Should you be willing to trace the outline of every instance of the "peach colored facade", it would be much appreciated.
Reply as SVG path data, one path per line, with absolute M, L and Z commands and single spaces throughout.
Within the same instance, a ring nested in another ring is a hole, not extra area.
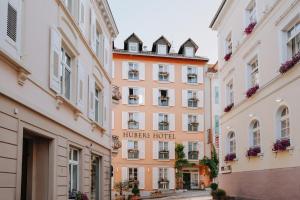
M 0 5 L 0 148 L 0 200 L 62 200 L 73 199 L 76 192 L 81 191 L 94 200 L 110 200 L 111 141 L 111 118 L 110 114 L 111 106 L 111 84 L 112 42 L 118 32 L 108 5 L 107 1 L 87 0 L 74 1 L 46 0 L 37 1 L 31 0 L 1 0 Z M 98 91 L 100 101 L 96 102 L 95 87 Z M 103 42 L 97 43 L 95 35 L 101 37 Z M 101 30 L 100 35 L 96 34 L 96 30 Z
M 196 57 L 189 58 L 177 55 L 163 55 L 142 51 L 134 53 L 127 50 L 115 50 L 113 54 L 114 68 L 113 85 L 118 86 L 122 95 L 122 99 L 113 101 L 112 112 L 112 133 L 118 136 L 122 143 L 122 147 L 118 153 L 113 158 L 114 173 L 113 182 L 127 181 L 137 177 L 142 195 L 148 195 L 155 190 L 160 190 L 163 186 L 158 183 L 162 174 L 162 169 L 166 169 L 168 184 L 165 189 L 173 190 L 176 188 L 175 171 L 174 167 L 175 161 L 175 144 L 184 144 L 186 156 L 189 152 L 188 142 L 196 142 L 197 146 L 198 155 L 196 159 L 190 161 L 197 164 L 201 158 L 205 155 L 204 114 L 204 79 L 203 72 L 205 69 L 207 60 L 202 58 Z M 191 175 L 193 180 L 185 186 L 188 189 L 199 189 L 201 181 L 208 185 L 209 178 L 206 173 L 204 167 L 197 166 L 189 169 L 185 169 L 184 172 Z M 194 66 L 197 70 L 197 82 L 192 84 L 185 81 L 186 72 L 184 72 L 186 66 Z M 188 108 L 187 101 L 187 97 L 182 96 L 189 90 L 197 92 L 198 104 L 195 108 Z M 198 130 L 193 132 L 187 130 L 188 118 L 185 118 L 189 114 L 196 115 L 199 125 Z M 139 99 L 137 105 L 131 105 L 129 101 L 130 97 L 126 92 L 132 88 L 137 88 L 137 95 Z M 128 76 L 130 69 L 130 63 L 137 63 L 139 76 L 136 80 L 129 80 L 134 78 Z M 168 130 L 160 130 L 160 122 L 159 113 L 168 115 L 167 119 L 169 124 Z M 168 80 L 166 81 L 159 79 L 159 65 L 167 65 Z M 131 127 L 128 116 L 129 113 L 138 113 L 135 119 L 139 127 Z M 168 96 L 168 101 L 167 105 L 161 104 L 159 98 L 163 96 Z M 168 150 L 168 156 L 163 159 L 160 154 L 160 150 Z M 133 149 L 137 150 L 139 155 L 136 157 L 130 157 L 133 153 L 128 152 Z M 167 149 L 161 148 L 162 142 L 167 142 Z M 131 173 L 133 169 L 137 169 L 136 177 Z M 162 90 L 167 90 L 167 94 L 160 95 Z M 138 146 L 132 146 L 135 140 Z

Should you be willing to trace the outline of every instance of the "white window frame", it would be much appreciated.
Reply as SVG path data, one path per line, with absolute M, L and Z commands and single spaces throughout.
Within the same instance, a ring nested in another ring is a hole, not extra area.
M 231 131 L 232 132 L 229 132 L 227 137 L 228 143 L 227 153 L 232 154 L 232 153 L 236 153 L 236 141 L 235 132 Z
M 198 156 L 198 157 L 194 159 L 190 158 L 189 153 L 189 152 L 193 151 L 197 151 L 198 153 L 199 154 L 198 146 L 198 142 L 194 141 L 189 141 L 188 144 L 188 160 L 198 160 L 199 155 Z
M 158 154 L 158 158 L 161 160 L 169 160 L 170 156 L 170 152 L 168 153 L 168 157 L 166 158 L 160 158 L 160 151 L 169 151 L 169 142 L 165 141 L 159 141 L 158 144 L 159 149 Z
M 168 54 L 167 53 L 167 45 L 161 44 L 157 44 L 157 54 L 164 55 Z
M 258 58 L 256 55 L 248 64 L 249 73 L 248 76 L 248 89 L 254 87 L 254 86 L 259 85 L 259 63 Z
M 138 151 L 139 149 L 139 144 L 137 143 L 140 143 L 136 140 L 128 140 L 127 145 L 127 151 L 131 149 L 137 150 Z M 130 154 L 128 151 L 127 158 L 127 159 L 131 160 L 135 160 L 139 159 L 140 155 L 140 152 L 138 152 L 137 157 L 138 158 L 130 158 L 129 155 Z
M 159 168 L 159 179 L 158 177 L 159 181 L 161 178 L 166 179 L 168 179 L 168 168 Z M 166 190 L 170 189 L 169 188 L 169 183 L 161 185 L 164 187 L 160 187 L 160 184 L 158 184 L 159 189 Z
M 279 124 L 280 128 L 280 139 L 290 138 L 290 126 L 289 111 L 288 107 L 284 106 L 283 109 L 282 107 L 279 113 L 280 120 Z M 282 127 L 283 123 L 287 124 L 286 125 L 286 127 Z M 285 110 L 285 115 L 283 115 L 283 114 Z
M 226 95 L 227 99 L 226 97 L 227 104 L 226 106 L 230 105 L 230 104 L 234 103 L 234 93 L 233 84 L 233 80 L 229 81 L 226 85 Z
M 187 107 L 190 108 L 198 108 L 198 102 L 199 101 L 198 97 L 197 93 L 199 92 L 192 90 L 188 90 L 187 93 Z M 193 105 L 191 106 L 190 107 L 190 101 L 194 101 L 196 100 L 192 100 L 190 99 L 194 98 L 198 99 L 198 101 L 196 101 L 196 103 L 194 102 L 191 103 Z
M 95 85 L 95 96 L 94 94 L 95 100 L 95 121 L 101 125 L 103 125 L 103 117 L 104 119 L 103 112 L 103 92 L 101 88 L 96 84 Z M 98 106 L 98 110 L 96 109 Z
M 135 62 L 129 62 L 128 65 L 128 80 L 139 80 L 140 78 L 139 68 L 139 64 Z M 131 73 L 132 70 L 136 70 L 139 72 L 135 75 L 131 75 L 132 71 Z
M 245 25 L 247 26 L 251 23 L 256 23 L 257 21 L 257 9 L 256 2 L 255 0 L 251 0 L 251 1 L 248 5 L 246 9 L 247 24 Z
M 198 70 L 197 67 L 193 66 L 189 66 L 186 68 L 187 72 L 187 83 L 192 84 L 197 84 L 198 82 L 198 77 L 199 79 L 197 71 Z M 189 75 L 191 74 L 195 74 L 197 76 L 193 79 L 189 79 Z M 194 81 L 191 81 L 192 80 Z
M 250 126 L 251 136 L 250 134 L 251 138 L 251 147 L 260 147 L 261 143 L 260 138 L 261 140 L 260 135 L 260 124 L 258 120 L 254 120 L 251 124 Z
M 129 52 L 137 53 L 139 51 L 138 46 L 140 45 L 136 42 L 129 42 L 128 44 L 128 48 Z
M 62 72 L 61 81 L 61 94 L 66 98 L 69 100 L 71 100 L 72 88 L 72 61 L 73 61 L 72 57 L 69 52 L 65 50 L 66 49 L 62 47 L 61 50 L 61 68 Z M 69 94 L 65 93 L 67 92 L 67 85 L 65 79 L 66 81 L 66 72 L 67 70 L 70 74 L 69 89 Z M 69 64 L 66 61 L 67 57 L 68 58 L 70 59 Z
M 168 114 L 164 113 L 159 113 L 158 118 L 159 119 L 158 122 L 158 130 L 161 131 L 169 131 L 170 129 L 170 118 Z M 160 122 L 163 122 L 166 121 L 168 122 L 168 124 L 166 127 L 164 124 L 163 129 L 160 129 L 161 125 L 160 127 Z
M 80 178 L 80 153 L 79 149 L 78 149 L 71 147 L 69 149 L 69 166 L 68 168 L 69 170 L 71 165 L 71 171 L 69 171 L 69 175 L 70 173 L 71 175 L 69 178 L 70 184 L 72 184 L 68 186 L 70 187 L 69 189 L 69 191 L 71 187 L 72 189 L 74 185 L 73 168 L 75 166 L 77 166 L 77 186 L 76 188 L 78 192 L 80 187 L 79 188 L 80 182 L 79 184 Z M 74 160 L 74 154 L 75 150 L 77 153 L 77 160 Z M 71 159 L 70 157 L 71 154 Z
M 225 40 L 225 55 L 232 53 L 232 35 L 233 34 L 229 33 Z
M 96 54 L 98 58 L 101 58 L 101 54 L 100 56 L 102 46 L 100 45 L 102 44 L 101 41 L 101 32 L 98 27 L 97 25 L 96 30 L 96 41 L 95 39 L 96 45 Z
M 199 131 L 199 127 L 198 116 L 193 114 L 189 114 L 188 117 L 188 131 L 191 132 L 195 132 Z M 192 123 L 193 122 L 198 123 L 198 127 L 197 125 L 196 130 L 190 130 L 189 126 L 190 128 L 190 123 Z
M 170 75 L 169 66 L 165 64 L 159 64 L 158 67 L 158 80 L 164 82 L 168 82 L 169 80 Z M 160 74 L 161 72 L 165 72 L 168 73 L 168 76 L 161 76 Z
M 300 52 L 300 19 L 297 20 L 299 21 L 297 21 L 286 31 L 287 39 L 286 43 L 287 47 L 287 52 L 288 58 L 290 58 L 296 54 Z
M 129 87 L 128 90 L 128 94 L 131 95 L 129 94 L 131 89 L 133 90 L 133 95 L 139 96 L 139 88 L 135 87 Z M 139 103 L 139 99 L 135 100 L 134 101 L 136 102 L 130 103 L 129 97 L 128 99 L 128 105 L 138 105 Z M 131 101 L 133 101 L 132 99 Z
M 128 180 L 129 182 L 136 181 L 138 181 L 138 168 L 136 167 L 129 167 L 128 170 Z M 128 188 L 131 188 L 135 185 L 132 184 L 127 185 L 130 187 Z M 133 176 L 133 180 L 131 180 L 131 176 L 130 178 L 131 173 Z M 129 172 L 132 171 L 132 173 Z M 135 179 L 136 177 L 136 180 Z
M 131 119 L 135 121 L 136 121 L 137 124 L 136 127 L 130 127 L 128 122 L 128 129 L 131 130 L 138 130 L 140 127 L 139 120 L 137 119 L 138 117 L 138 113 L 136 112 L 128 112 L 128 120 L 132 120 Z
M 194 47 L 185 47 L 184 50 L 186 58 L 187 57 L 194 57 L 195 53 Z

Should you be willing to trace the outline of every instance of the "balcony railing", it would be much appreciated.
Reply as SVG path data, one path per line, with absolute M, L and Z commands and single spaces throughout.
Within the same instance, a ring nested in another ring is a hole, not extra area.
M 159 151 L 159 159 L 169 159 L 169 151 L 167 150 L 163 150 Z
M 128 129 L 138 129 L 139 127 L 139 122 L 132 119 L 131 119 L 129 120 L 128 121 Z
M 139 157 L 139 150 L 134 148 L 135 149 L 128 149 L 128 159 L 138 159 Z
M 197 74 L 195 73 L 189 73 L 187 74 L 188 82 L 189 83 L 197 83 Z
M 197 151 L 189 151 L 188 154 L 188 159 L 191 160 L 198 160 L 199 152 Z
M 198 131 L 199 123 L 195 121 L 191 122 L 189 122 L 188 126 L 188 130 L 191 131 Z
M 159 130 L 169 130 L 169 122 L 167 121 L 163 121 L 159 122 Z
M 129 104 L 138 104 L 139 96 L 137 95 L 130 95 L 128 96 Z
M 159 102 L 159 106 L 168 106 L 169 104 L 169 97 L 165 96 L 161 96 L 158 98 Z

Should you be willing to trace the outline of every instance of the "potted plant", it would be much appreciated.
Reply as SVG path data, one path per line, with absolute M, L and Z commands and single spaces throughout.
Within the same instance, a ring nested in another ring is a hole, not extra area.
M 255 94 L 259 88 L 259 85 L 256 85 L 251 88 L 249 89 L 248 90 L 246 93 L 247 98 L 249 98 Z
M 256 22 L 253 22 L 251 23 L 246 27 L 244 31 L 247 35 L 251 34 L 253 30 L 256 25 Z
M 232 53 L 232 52 L 228 53 L 227 53 L 224 58 L 225 61 L 229 61 L 231 57 Z
M 279 70 L 280 73 L 283 74 L 285 73 L 295 66 L 300 60 L 300 52 L 298 52 L 298 53 L 294 55 L 291 59 L 282 64 Z
M 79 191 L 76 193 L 75 200 L 89 200 L 87 195 Z
M 131 200 L 139 200 L 140 198 L 140 191 L 138 187 L 138 184 L 134 184 L 133 188 L 132 189 L 132 194 L 133 194 L 130 199 Z
M 225 107 L 224 112 L 227 112 L 225 113 L 232 111 L 230 110 L 234 107 L 234 103 L 233 103 L 229 104 L 229 105 Z
M 254 147 L 250 147 L 247 152 L 247 156 L 250 157 L 254 157 L 259 156 L 257 155 L 261 153 L 261 148 L 258 146 Z
M 211 193 L 211 196 L 212 194 L 214 200 L 226 200 L 226 192 L 222 189 L 215 189 L 217 190 L 213 190 Z
M 230 153 L 225 156 L 225 161 L 227 162 L 234 161 L 236 158 L 236 153 Z
M 287 150 L 288 147 L 290 147 L 290 139 L 286 138 L 281 138 L 283 139 L 278 139 L 273 145 L 273 150 L 274 152 L 283 151 Z

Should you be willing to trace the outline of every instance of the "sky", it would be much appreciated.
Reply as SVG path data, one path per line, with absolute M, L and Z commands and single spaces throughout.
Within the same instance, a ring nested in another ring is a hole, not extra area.
M 126 38 L 134 32 L 137 34 L 149 51 L 151 50 L 153 42 L 163 35 L 172 43 L 175 50 L 178 51 L 181 44 L 185 42 L 188 38 L 192 38 L 199 47 L 197 55 L 206 57 L 210 59 L 209 63 L 215 63 L 217 60 L 217 34 L 208 27 L 221 2 L 221 0 L 108 0 L 119 31 L 119 34 L 115 41 L 115 46 L 118 48 L 123 48 L 123 43 Z

